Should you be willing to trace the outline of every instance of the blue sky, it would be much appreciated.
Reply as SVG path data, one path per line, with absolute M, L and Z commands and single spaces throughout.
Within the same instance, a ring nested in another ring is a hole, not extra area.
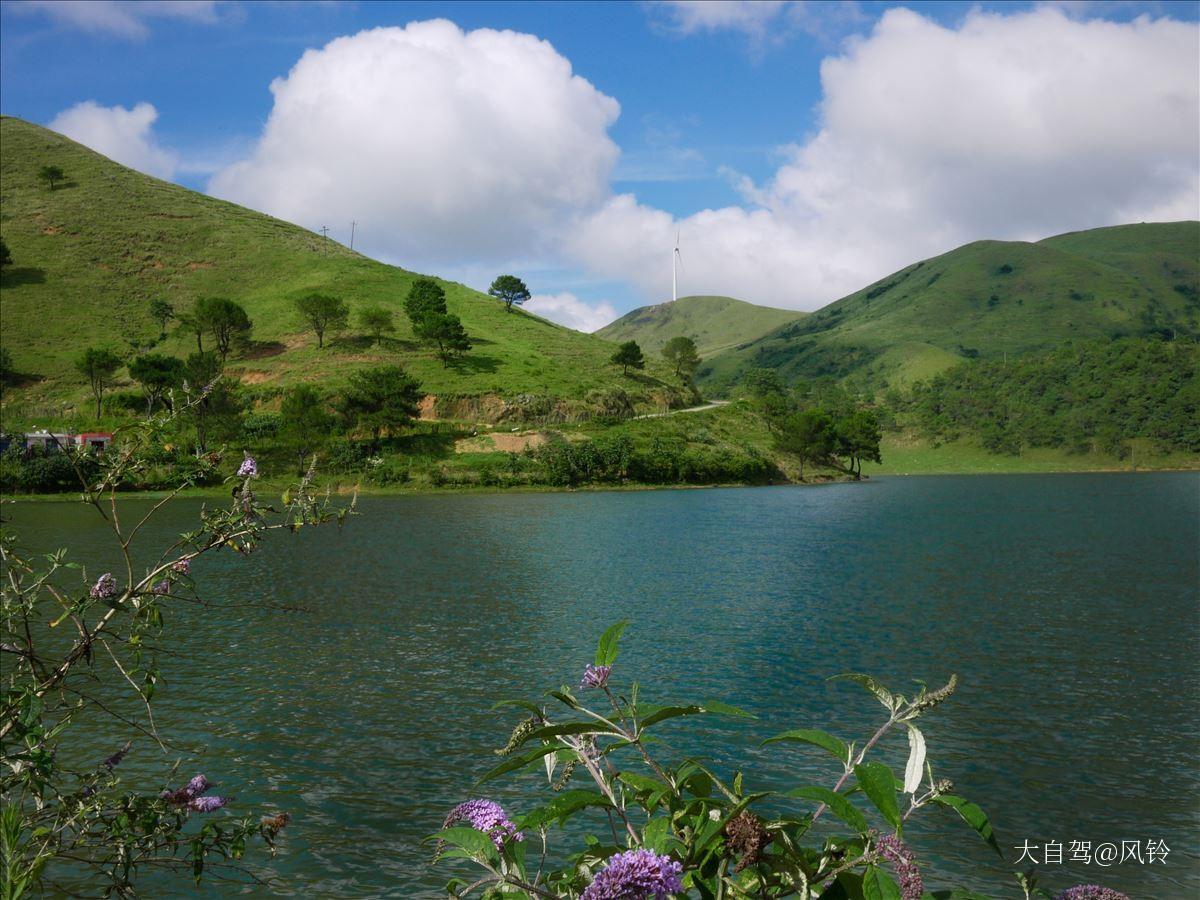
M 727 293 L 768 304 L 813 309 L 908 262 L 977 238 L 1035 239 L 1055 232 L 1156 215 L 1196 217 L 1195 82 L 1200 79 L 1197 3 L 728 3 L 69 3 L 0 3 L 0 111 L 61 130 L 130 165 L 348 239 L 349 218 L 360 221 L 360 248 L 390 262 L 484 286 L 495 272 L 514 269 L 527 278 L 544 314 L 587 329 L 628 308 L 670 297 L 670 244 L 679 230 L 686 264 L 680 293 Z M 545 48 L 501 37 L 480 64 L 479 29 L 517 32 L 549 43 Z M 375 190 L 354 180 L 356 168 L 389 169 Z M 458 31 L 417 31 L 406 25 L 448 18 Z M 336 52 L 318 53 L 291 76 L 302 55 L 349 36 Z M 317 141 L 309 128 L 345 131 L 338 145 Z M 331 176 L 321 191 L 299 175 L 315 169 Z M 352 38 L 375 27 L 393 29 L 385 41 Z M 1099 145 L 1098 159 L 1074 165 L 1070 158 Z M 999 112 L 975 121 L 976 110 L 990 102 Z M 274 139 L 259 145 L 274 109 Z M 1082 60 L 1064 74 L 1063 57 Z

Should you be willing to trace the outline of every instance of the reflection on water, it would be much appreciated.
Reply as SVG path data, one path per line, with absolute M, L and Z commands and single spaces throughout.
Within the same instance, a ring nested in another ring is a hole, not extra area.
M 871 671 L 904 691 L 913 679 L 961 675 L 961 689 L 925 726 L 936 771 L 990 812 L 1002 844 L 1084 841 L 1165 840 L 1171 849 L 1166 865 L 1051 866 L 1044 875 L 1053 887 L 1098 880 L 1140 897 L 1192 896 L 1200 887 L 1196 769 L 1200 475 L 1173 474 L 909 478 L 812 488 L 367 499 L 348 528 L 278 538 L 252 558 L 212 557 L 196 573 L 210 595 L 306 606 L 307 612 L 178 611 L 183 654 L 168 662 L 157 714 L 160 729 L 203 751 L 184 763 L 239 797 L 239 808 L 292 811 L 281 855 L 268 866 L 275 893 L 308 896 L 435 896 L 451 869 L 429 871 L 420 841 L 491 763 L 513 720 L 490 709 L 493 701 L 575 681 L 601 630 L 617 619 L 631 618 L 617 674 L 643 683 L 655 699 L 725 698 L 759 715 L 752 724 L 685 723 L 670 733 L 678 752 L 703 752 L 723 768 L 740 759 L 769 788 L 835 780 L 825 759 L 802 751 L 768 754 L 757 741 L 786 727 L 820 726 L 860 741 L 878 717 L 875 702 L 825 678 L 841 671 Z M 924 860 L 937 865 L 934 887 L 954 881 L 1012 897 L 1011 870 L 950 813 L 921 818 L 910 837 Z M 36 547 L 68 543 L 100 565 L 103 530 L 78 506 L 25 504 L 13 510 L 15 526 Z M 160 520 L 156 539 L 192 523 L 198 503 L 181 501 Z M 489 789 L 516 812 L 539 781 L 528 778 Z M 159 772 L 162 759 L 143 742 L 131 760 L 131 773 Z M 117 734 L 96 732 L 94 753 L 106 756 Z M 900 734 L 885 750 L 900 767 L 907 743 Z M 189 892 L 185 884 L 155 885 L 155 896 Z

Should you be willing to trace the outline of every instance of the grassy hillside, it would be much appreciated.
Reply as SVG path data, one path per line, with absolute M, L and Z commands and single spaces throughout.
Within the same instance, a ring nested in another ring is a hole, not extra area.
M 966 358 L 997 358 L 1053 348 L 1065 341 L 1150 333 L 1197 333 L 1200 329 L 1200 222 L 1120 226 L 1061 235 L 1037 243 L 979 241 L 901 270 L 796 322 L 721 354 L 700 370 L 699 377 L 714 387 L 730 386 L 748 367 L 776 368 L 788 381 L 825 376 L 856 379 L 873 388 L 913 383 Z
M 649 409 L 660 407 L 666 394 L 679 393 L 665 366 L 652 361 L 645 372 L 626 378 L 608 362 L 612 345 L 517 310 L 507 314 L 500 302 L 456 283 L 444 282 L 450 312 L 459 315 L 476 346 L 458 365 L 448 368 L 414 342 L 401 304 L 416 274 L 376 262 L 302 228 L 132 171 L 44 128 L 7 116 L 0 121 L 0 230 L 14 260 L 2 274 L 3 323 L 0 339 L 21 376 L 19 388 L 5 392 L 6 408 L 36 409 L 41 414 L 81 402 L 86 390 L 71 361 L 87 346 L 108 346 L 128 357 L 159 337 L 148 307 L 153 298 L 165 299 L 185 314 L 199 296 L 224 296 L 243 304 L 254 323 L 252 347 L 230 361 L 230 371 L 265 398 L 301 380 L 333 390 L 355 369 L 386 363 L 404 364 L 435 395 L 527 394 L 579 400 L 594 390 L 625 389 Z M 292 303 L 313 290 L 340 295 L 353 310 L 378 303 L 394 310 L 398 333 L 385 346 L 376 347 L 352 330 L 318 352 L 315 336 L 305 331 Z M 183 356 L 196 348 L 190 336 L 171 334 L 154 350 Z M 67 181 L 51 191 L 36 176 L 47 164 L 62 167 Z
M 636 340 L 645 352 L 658 353 L 668 340 L 677 336 L 692 337 L 702 358 L 707 359 L 747 341 L 753 340 L 782 325 L 803 318 L 804 313 L 754 305 L 730 297 L 710 296 L 689 296 L 670 302 L 635 309 L 596 332 L 598 336 L 613 341 Z

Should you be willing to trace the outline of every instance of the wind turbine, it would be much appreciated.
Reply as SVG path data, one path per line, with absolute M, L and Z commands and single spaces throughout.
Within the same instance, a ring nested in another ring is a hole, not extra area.
M 680 234 L 677 228 L 677 236 L 672 257 L 672 303 L 677 299 L 677 268 L 683 265 L 679 246 L 679 240 Z

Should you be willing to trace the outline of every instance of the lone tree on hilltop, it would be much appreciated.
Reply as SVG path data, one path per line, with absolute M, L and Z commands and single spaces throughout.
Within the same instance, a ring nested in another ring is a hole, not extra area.
M 506 307 L 506 311 L 510 312 L 514 304 L 520 305 L 528 301 L 531 295 L 525 283 L 519 278 L 513 275 L 504 274 L 497 277 L 492 283 L 488 291 L 490 295 L 504 302 Z
M 701 361 L 694 340 L 685 336 L 677 336 L 667 341 L 662 350 L 662 356 L 674 366 L 674 374 L 678 377 L 690 377 Z
M 318 337 L 318 347 L 323 349 L 323 338 L 327 330 L 341 330 L 349 324 L 349 310 L 344 301 L 330 295 L 314 293 L 296 299 L 295 304 L 301 315 Z
M 89 348 L 76 360 L 75 367 L 88 381 L 95 399 L 95 418 L 100 419 L 103 393 L 114 384 L 116 374 L 123 364 L 121 358 L 114 352 L 106 348 Z
M 175 317 L 175 313 L 173 305 L 162 299 L 154 299 L 150 301 L 150 313 L 152 317 L 160 326 L 160 341 L 166 337 L 166 328 L 171 319 Z
M 200 298 L 194 307 L 190 324 L 197 335 L 198 346 L 200 344 L 201 334 L 206 332 L 212 335 L 222 364 L 225 362 L 234 341 L 247 340 L 253 325 L 244 309 L 240 304 L 225 298 L 213 297 Z
M 402 427 L 417 415 L 421 392 L 419 382 L 399 366 L 385 366 L 357 372 L 350 376 L 338 404 L 339 411 L 348 427 L 364 427 L 370 429 L 377 443 L 383 430 Z
M 627 375 L 630 367 L 640 370 L 644 368 L 645 362 L 643 353 L 636 341 L 630 340 L 619 345 L 617 350 L 610 359 L 611 363 L 623 366 L 623 375 Z
M 141 385 L 147 402 L 146 416 L 150 417 L 157 402 L 165 396 L 169 390 L 182 384 L 185 368 L 184 360 L 171 356 L 151 353 L 138 357 L 129 366 L 129 375 Z
M 394 333 L 396 329 L 392 311 L 380 306 L 369 306 L 358 311 L 358 321 L 361 328 L 371 335 L 375 344 L 380 344 L 385 333 Z
M 38 179 L 48 185 L 51 191 L 55 190 L 57 183 L 65 180 L 65 174 L 62 168 L 58 166 L 46 166 L 41 168 L 38 174 Z

